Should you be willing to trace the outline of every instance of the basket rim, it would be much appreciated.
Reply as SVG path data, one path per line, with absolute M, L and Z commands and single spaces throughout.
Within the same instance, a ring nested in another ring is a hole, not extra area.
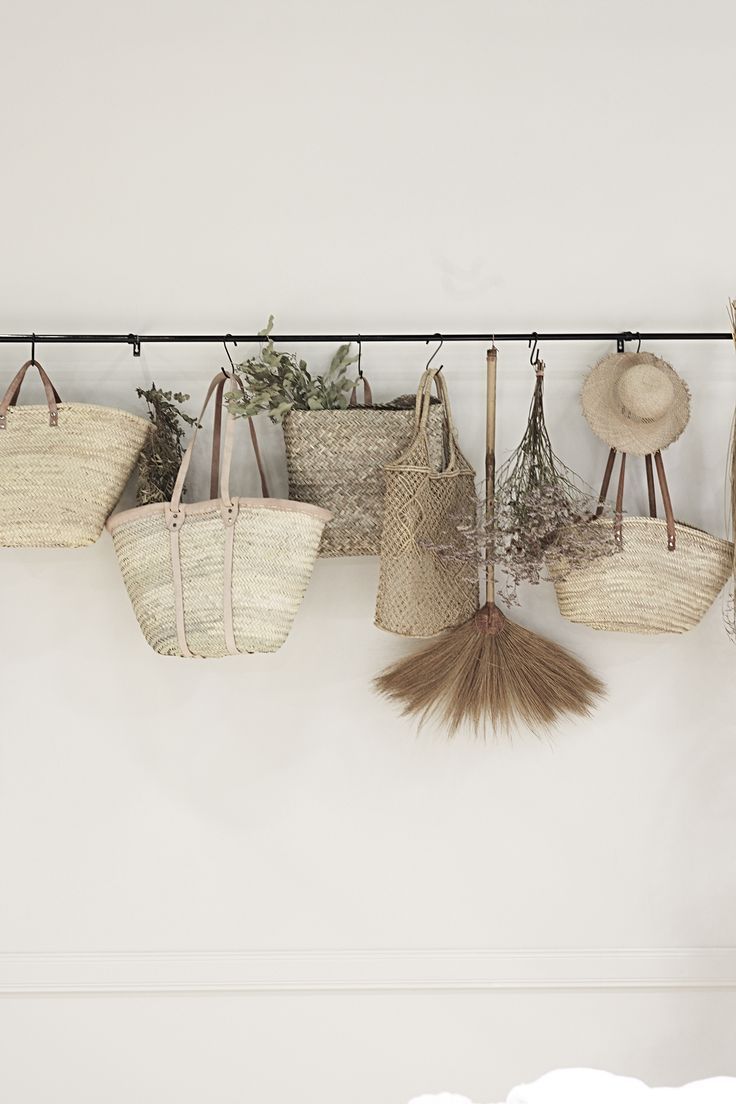
M 142 424 L 149 429 L 152 424 L 148 418 L 117 407 L 104 405 L 75 402 L 62 402 L 57 403 L 59 412 L 71 410 L 99 413 L 100 412 L 111 413 Z M 8 407 L 8 417 L 14 417 L 27 413 L 42 412 L 47 420 L 49 408 L 47 404 L 20 404 Z
M 256 508 L 286 512 L 307 514 L 326 523 L 334 516 L 330 511 L 315 505 L 288 499 L 245 498 L 236 496 L 231 500 L 244 508 Z M 170 501 L 159 503 L 151 503 L 121 511 L 110 516 L 105 523 L 105 527 L 111 534 L 118 527 L 142 518 L 165 514 L 166 509 L 170 507 Z M 211 499 L 190 503 L 181 503 L 179 508 L 184 512 L 185 517 L 192 514 L 197 515 L 210 513 L 222 515 L 223 499 Z

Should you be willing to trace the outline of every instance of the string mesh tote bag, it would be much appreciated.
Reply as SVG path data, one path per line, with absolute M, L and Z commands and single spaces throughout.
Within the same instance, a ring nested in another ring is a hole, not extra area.
M 283 425 L 290 498 L 318 504 L 331 512 L 334 519 L 325 527 L 320 554 L 326 556 L 379 555 L 383 517 L 384 468 L 407 448 L 415 432 L 413 396 L 402 396 L 387 404 L 375 404 L 367 379 L 363 376 L 363 405 L 358 405 L 355 389 L 348 408 L 335 410 L 293 411 L 285 416 Z M 439 404 L 434 402 L 428 418 L 428 429 L 433 456 L 439 464 L 442 450 L 443 414 Z
M 30 359 L 19 369 L 0 402 L 0 547 L 77 547 L 92 544 L 100 537 L 106 520 L 120 498 L 149 432 L 148 420 L 110 407 L 64 402 L 40 363 Z M 30 367 L 37 368 L 47 400 L 44 405 L 18 405 L 18 397 L 26 375 Z
M 584 567 L 567 572 L 558 564 L 550 564 L 560 610 L 568 620 L 602 630 L 636 633 L 682 633 L 697 625 L 715 600 L 731 573 L 734 549 L 732 543 L 715 537 L 701 530 L 675 521 L 661 454 L 656 451 L 654 458 L 666 518 L 658 519 L 652 456 L 645 457 L 650 516 L 623 517 L 624 486 L 626 454 L 621 456 L 614 520 L 615 554 L 598 558 Z M 598 514 L 602 512 L 615 462 L 616 450 L 611 449 L 604 477 Z M 599 517 L 587 524 L 610 525 L 611 521 Z
M 475 473 L 459 449 L 446 384 L 440 371 L 428 370 L 422 376 L 416 397 L 414 437 L 406 451 L 385 469 L 386 488 L 379 582 L 375 621 L 378 627 L 408 637 L 431 637 L 468 620 L 478 611 L 478 575 L 468 565 L 434 549 L 444 546 L 452 547 L 458 524 L 475 518 Z M 434 384 L 442 403 L 445 442 L 444 455 L 439 467 L 432 460 L 429 434 L 430 396 Z
M 258 500 L 230 496 L 230 473 L 236 417 L 226 416 L 221 466 L 218 474 L 224 378 L 221 373 L 211 381 L 199 420 L 200 424 L 214 392 L 217 396 L 209 501 L 182 503 L 183 488 L 197 437 L 197 426 L 184 455 L 170 502 L 147 505 L 117 514 L 108 523 L 124 580 L 138 621 L 149 645 L 162 655 L 214 658 L 233 654 L 275 651 L 285 642 L 311 576 L 328 512 L 313 505 L 269 498 L 252 421 L 248 420 L 264 498 Z

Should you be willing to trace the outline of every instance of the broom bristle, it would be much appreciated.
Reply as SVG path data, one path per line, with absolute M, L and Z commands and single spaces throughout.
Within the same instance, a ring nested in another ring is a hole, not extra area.
M 508 730 L 523 724 L 534 731 L 550 728 L 564 714 L 587 716 L 606 689 L 588 668 L 561 646 L 506 619 L 496 607 L 484 607 L 476 617 L 427 645 L 417 653 L 394 664 L 375 680 L 378 691 L 400 704 L 404 714 L 418 716 L 421 723 L 433 716 L 446 725 L 451 735 L 466 723 L 484 735 L 488 724 L 495 730 Z

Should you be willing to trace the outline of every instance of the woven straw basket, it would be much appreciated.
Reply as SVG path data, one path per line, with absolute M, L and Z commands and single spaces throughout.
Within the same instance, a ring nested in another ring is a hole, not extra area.
M 452 545 L 453 532 L 459 522 L 475 518 L 475 473 L 459 449 L 444 377 L 437 371 L 428 370 L 421 377 L 416 399 L 416 427 L 413 441 L 401 456 L 386 467 L 386 494 L 375 624 L 380 628 L 405 636 L 423 638 L 434 636 L 473 617 L 478 607 L 478 572 L 470 572 L 467 565 L 435 551 L 436 546 Z M 444 412 L 447 459 L 438 469 L 431 460 L 428 424 L 432 384 L 437 388 Z
M 37 361 L 26 361 L 11 383 L 0 404 L 0 547 L 78 547 L 94 543 L 99 537 L 130 476 L 149 431 L 149 421 L 117 409 L 77 403 L 63 403 L 45 371 Z M 27 369 L 37 367 L 45 390 L 47 404 L 15 406 Z
M 665 509 L 665 517 L 622 517 L 624 457 L 622 456 L 614 531 L 618 549 L 614 555 L 602 557 L 581 568 L 565 573 L 550 565 L 561 614 L 569 620 L 601 630 L 648 634 L 685 632 L 697 625 L 715 600 L 732 572 L 734 545 L 700 530 L 675 522 L 661 458 L 658 452 L 655 458 Z M 647 457 L 650 512 L 656 514 L 651 458 Z M 604 499 L 613 465 L 614 451 L 612 449 L 601 499 Z M 588 524 L 610 526 L 611 522 L 600 518 Z
M 403 396 L 386 405 L 373 405 L 370 389 L 364 376 L 364 406 L 353 405 L 342 410 L 292 411 L 283 420 L 290 499 L 315 503 L 329 510 L 334 518 L 325 528 L 320 553 L 324 556 L 378 555 L 380 550 L 384 493 L 384 467 L 399 456 L 410 444 L 416 432 L 413 396 Z M 439 404 L 433 404 L 428 419 L 430 444 L 433 460 L 439 465 L 442 456 L 443 414 Z
M 171 502 L 148 505 L 116 515 L 108 523 L 124 579 L 138 622 L 149 645 L 160 654 L 187 657 L 215 658 L 231 654 L 275 651 L 285 642 L 310 578 L 328 512 L 312 505 L 269 499 L 253 429 L 250 423 L 265 499 L 231 498 L 229 484 L 235 417 L 227 415 L 218 497 L 189 505 L 180 501 L 197 434 L 196 427 L 181 465 Z M 214 391 L 218 391 L 213 456 L 212 484 L 218 486 L 219 435 L 224 377 L 220 374 L 212 381 L 199 419 L 200 423 Z

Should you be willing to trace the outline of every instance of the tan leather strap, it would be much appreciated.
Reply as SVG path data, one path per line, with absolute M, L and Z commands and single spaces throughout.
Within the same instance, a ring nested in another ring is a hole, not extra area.
M 616 449 L 611 447 L 607 461 L 598 501 L 598 505 L 595 516 L 600 517 L 603 512 L 613 471 L 616 455 Z
M 11 382 L 0 404 L 0 430 L 7 428 L 7 414 L 10 407 L 15 406 L 25 377 L 30 367 L 36 367 L 43 385 L 49 411 L 49 426 L 54 427 L 58 426 L 58 405 L 61 401 L 60 397 L 50 379 L 40 363 L 35 360 L 28 360 L 23 365 Z
M 219 477 L 222 430 L 223 398 L 225 384 L 227 380 L 226 376 L 223 374 L 215 393 L 215 404 L 212 451 L 210 485 L 210 499 L 217 498 Z
M 657 451 L 654 455 L 654 459 L 660 485 L 667 527 L 668 539 L 668 550 L 674 551 L 676 546 L 676 530 L 674 514 L 665 473 L 661 452 Z
M 674 551 L 676 547 L 676 524 L 661 452 L 657 451 L 653 457 L 663 502 L 667 533 L 667 546 L 669 551 Z M 626 458 L 626 454 L 621 454 L 621 462 L 616 497 L 614 523 L 614 538 L 619 546 L 623 544 L 623 510 Z M 609 455 L 602 484 L 596 517 L 600 516 L 607 495 L 617 450 L 611 449 Z M 650 516 L 656 518 L 657 514 L 656 499 L 651 456 L 646 456 L 646 467 Z
M 623 539 L 622 526 L 624 490 L 626 459 L 626 453 L 621 455 L 620 468 L 615 508 L 614 537 L 617 544 L 621 546 Z
M 650 517 L 657 518 L 657 512 L 656 495 L 653 474 L 652 457 L 649 453 L 645 458 L 646 474 Z
M 365 375 L 362 375 L 352 390 L 349 401 L 349 407 L 357 407 L 357 389 L 361 381 L 363 385 L 363 405 L 368 406 L 373 405 L 372 389 Z

